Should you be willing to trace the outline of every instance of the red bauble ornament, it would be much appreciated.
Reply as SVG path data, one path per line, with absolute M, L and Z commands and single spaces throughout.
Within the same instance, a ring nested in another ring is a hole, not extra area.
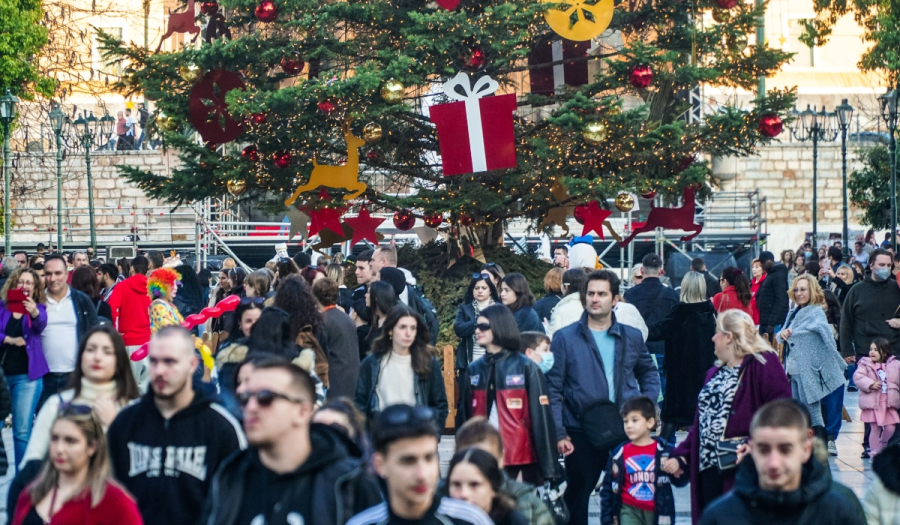
M 588 207 L 587 205 L 583 204 L 575 207 L 573 214 L 574 218 L 579 224 L 584 225 L 585 221 L 585 217 L 587 213 Z
M 254 11 L 255 17 L 262 22 L 272 22 L 278 17 L 278 8 L 273 0 L 262 0 L 257 6 Z
M 318 105 L 319 110 L 325 113 L 330 113 L 334 112 L 337 108 L 337 104 L 334 100 L 329 98 L 319 102 Z
M 443 222 L 443 218 L 442 214 L 432 214 L 424 216 L 424 221 L 425 225 L 431 228 L 436 228 L 440 226 Z
M 474 71 L 481 69 L 486 63 L 486 56 L 483 50 L 477 47 L 466 54 L 464 58 L 464 66 L 467 70 Z
M 651 191 L 644 192 L 639 195 L 644 199 L 648 200 L 652 200 L 656 195 L 656 190 L 649 190 Z
M 205 1 L 201 3 L 201 13 L 209 16 L 213 15 L 217 13 L 219 9 L 219 4 L 215 1 Z
M 461 214 L 459 217 L 459 224 L 465 227 L 470 227 L 473 223 L 473 218 L 470 216 L 466 214 Z
M 634 67 L 629 75 L 629 81 L 634 88 L 643 89 L 651 85 L 653 78 L 653 71 L 649 66 L 643 65 Z
M 255 145 L 249 145 L 242 149 L 241 154 L 242 158 L 255 162 L 257 162 L 260 158 L 258 150 Z
M 395 227 L 402 231 L 407 231 L 413 228 L 416 220 L 415 217 L 410 210 L 401 210 L 394 213 L 393 222 Z
M 273 162 L 276 167 L 281 168 L 285 168 L 289 167 L 292 161 L 292 155 L 285 151 L 279 151 L 274 154 L 273 158 Z
M 250 116 L 253 123 L 258 124 L 262 124 L 266 122 L 266 114 L 264 113 L 255 113 Z
M 759 133 L 767 137 L 773 138 L 779 135 L 783 129 L 783 121 L 779 115 L 772 113 L 763 115 L 760 119 L 758 127 Z
M 303 60 L 299 58 L 291 58 L 285 57 L 280 60 L 280 65 L 285 74 L 292 75 L 296 75 L 300 73 L 305 65 Z
M 369 150 L 367 153 L 367 158 L 369 161 L 376 162 L 380 159 L 380 155 L 374 150 Z
M 738 1 L 736 0 L 714 0 L 718 8 L 725 9 L 732 9 L 737 5 Z

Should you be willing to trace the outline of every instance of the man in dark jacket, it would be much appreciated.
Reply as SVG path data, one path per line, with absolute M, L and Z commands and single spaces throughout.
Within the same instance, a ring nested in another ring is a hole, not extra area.
M 691 264 L 691 269 L 703 275 L 706 285 L 706 295 L 708 299 L 710 299 L 722 291 L 722 289 L 718 279 L 711 275 L 706 268 L 705 261 L 701 258 L 693 258 Z
M 869 261 L 871 276 L 853 286 L 847 293 L 842 306 L 840 332 L 841 353 L 847 362 L 852 362 L 867 355 L 872 340 L 878 337 L 886 338 L 894 349 L 900 349 L 900 295 L 900 291 L 895 280 L 891 278 L 892 258 L 890 252 L 880 248 L 872 251 Z
M 672 309 L 679 301 L 679 295 L 672 289 L 662 284 L 659 277 L 662 271 L 663 261 L 658 255 L 652 253 L 645 256 L 642 260 L 642 268 L 643 278 L 641 283 L 627 290 L 624 295 L 626 302 L 634 305 L 639 311 L 648 327 L 660 322 L 666 318 Z M 658 360 L 665 352 L 665 343 L 661 341 L 647 343 L 647 347 L 650 353 L 656 355 Z M 661 367 L 663 363 L 658 363 Z
M 372 461 L 377 472 L 385 480 L 387 501 L 374 506 L 353 517 L 346 525 L 493 525 L 491 519 L 479 508 L 469 503 L 436 495 L 440 478 L 440 464 L 438 450 L 440 432 L 433 410 L 426 407 L 413 407 L 406 405 L 394 405 L 387 408 L 376 417 L 372 425 L 372 438 L 375 451 Z
M 756 412 L 750 427 L 750 458 L 745 458 L 739 466 L 732 491 L 714 502 L 704 511 L 699 521 L 700 525 L 864 525 L 864 521 L 846 501 L 846 497 L 833 488 L 826 466 L 812 457 L 812 438 L 806 416 L 793 400 L 784 399 L 767 403 Z
M 107 430 L 111 464 L 116 478 L 136 499 L 144 522 L 148 525 L 165 525 L 197 523 L 203 503 L 210 489 L 213 476 L 225 459 L 237 450 L 246 448 L 246 440 L 238 422 L 227 410 L 194 391 L 192 384 L 192 376 L 199 363 L 190 332 L 179 326 L 170 326 L 161 329 L 150 341 L 148 358 L 151 390 L 139 401 L 122 410 Z
M 570 511 L 570 525 L 586 525 L 588 521 L 588 506 L 591 495 L 608 460 L 609 450 L 595 450 L 582 428 L 581 417 L 587 407 L 598 402 L 611 401 L 621 406 L 625 400 L 641 395 L 657 400 L 660 390 L 660 381 L 657 369 L 644 343 L 642 335 L 637 329 L 616 322 L 612 309 L 618 301 L 620 279 L 613 273 L 605 269 L 591 273 L 582 289 L 581 298 L 585 311 L 580 321 L 561 329 L 554 334 L 551 347 L 554 357 L 554 365 L 547 374 L 551 409 L 556 427 L 558 452 L 566 455 L 566 470 L 568 485 L 564 498 Z
M 314 383 L 307 373 L 295 365 L 275 360 L 256 364 L 251 374 L 238 388 L 238 399 L 243 408 L 244 426 L 250 447 L 229 458 L 215 475 L 200 524 L 209 525 L 233 525 L 257 523 L 343 525 L 355 514 L 382 501 L 377 480 L 366 471 L 364 462 L 348 453 L 349 443 L 339 433 L 324 425 L 311 423 L 316 397 Z
M 784 264 L 775 262 L 774 256 L 771 252 L 763 251 L 759 257 L 763 270 L 767 273 L 767 277 L 760 286 L 756 296 L 756 300 L 759 313 L 759 324 L 761 333 L 775 334 L 776 328 L 783 324 L 787 315 L 789 307 L 788 286 L 788 270 Z
M 339 291 L 338 283 L 329 279 L 320 279 L 314 283 L 312 290 L 314 295 L 323 308 L 324 331 L 328 342 L 326 353 L 329 366 L 329 387 L 326 395 L 329 400 L 344 397 L 352 398 L 355 392 L 359 372 L 360 360 L 356 327 L 349 315 L 336 307 Z

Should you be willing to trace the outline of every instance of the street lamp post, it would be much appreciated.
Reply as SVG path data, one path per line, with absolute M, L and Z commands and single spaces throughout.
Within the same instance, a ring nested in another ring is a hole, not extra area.
M 817 175 L 818 145 L 819 141 L 834 141 L 837 136 L 835 121 L 836 115 L 825 111 L 824 106 L 818 113 L 808 105 L 805 111 L 798 113 L 794 110 L 791 114 L 797 118 L 792 122 L 801 122 L 798 130 L 795 125 L 791 125 L 791 131 L 795 139 L 803 142 L 812 141 L 813 147 L 813 194 L 812 217 L 812 242 L 815 250 L 817 243 Z
M 896 237 L 897 229 L 897 168 L 896 157 L 897 153 L 896 132 L 898 121 L 898 95 L 896 90 L 892 88 L 879 97 L 882 115 L 889 132 L 889 145 L 891 180 L 890 211 L 891 217 L 891 244 L 897 249 Z
M 82 112 L 81 116 L 73 122 L 78 138 L 85 150 L 86 171 L 89 209 L 90 237 L 90 244 L 95 253 L 97 252 L 95 215 L 94 211 L 93 190 L 90 152 L 98 135 L 101 140 L 106 134 L 102 124 L 104 119 L 97 119 L 91 111 L 87 116 Z
M 66 116 L 62 111 L 58 103 L 54 105 L 49 115 L 50 123 L 56 139 L 56 167 L 57 189 L 57 251 L 62 253 L 63 247 L 62 207 L 62 162 L 63 158 L 62 135 L 63 126 L 66 120 Z
M 3 150 L 4 158 L 4 223 L 5 253 L 8 257 L 11 252 L 11 209 L 10 186 L 11 169 L 10 136 L 10 131 L 12 123 L 16 117 L 16 106 L 18 99 L 7 89 L 5 94 L 0 99 L 0 122 L 3 126 L 4 134 Z
M 850 254 L 849 244 L 848 217 L 847 175 L 847 135 L 854 108 L 848 104 L 848 100 L 844 99 L 836 109 L 841 132 L 842 177 L 842 215 L 843 219 L 842 226 L 842 230 L 843 248 L 842 253 L 844 260 L 848 259 Z

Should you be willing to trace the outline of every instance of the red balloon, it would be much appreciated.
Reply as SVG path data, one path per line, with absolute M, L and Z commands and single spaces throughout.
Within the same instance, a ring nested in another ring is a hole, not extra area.
M 239 304 L 241 299 L 236 295 L 232 295 L 228 297 L 217 303 L 216 307 L 220 308 L 224 312 L 230 312 L 235 310 Z
M 211 307 L 205 308 L 201 311 L 207 314 L 208 318 L 217 318 L 221 316 L 224 312 L 222 309 L 217 306 L 215 307 Z
M 149 343 L 145 343 L 138 349 L 133 352 L 129 358 L 133 361 L 139 361 L 147 357 L 148 353 L 148 347 Z
M 208 318 L 201 310 L 201 313 L 189 315 L 184 321 L 184 325 L 185 324 L 191 325 L 185 328 L 193 328 L 193 327 L 204 323 Z

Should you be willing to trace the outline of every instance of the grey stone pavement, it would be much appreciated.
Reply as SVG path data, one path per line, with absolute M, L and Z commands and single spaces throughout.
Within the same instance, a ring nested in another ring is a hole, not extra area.
M 856 393 L 847 392 L 845 396 L 844 404 L 853 421 L 849 423 L 844 422 L 837 442 L 838 456 L 829 459 L 833 476 L 835 480 L 849 487 L 861 498 L 874 479 L 870 460 L 861 459 L 864 425 L 858 420 L 859 412 Z M 676 510 L 676 524 L 690 524 L 690 496 L 689 487 L 675 488 Z M 6 493 L 13 475 L 11 466 L 6 475 L 0 479 L 0 525 L 6 525 Z M 453 437 L 445 436 L 440 445 L 440 451 L 442 474 L 445 474 L 454 449 Z M 8 428 L 2 430 L 2 438 L 7 454 L 12 455 L 12 439 L 11 432 Z M 591 523 L 599 523 L 599 497 L 595 496 L 591 504 Z M 679 432 L 677 438 L 679 442 L 685 437 L 686 432 Z

